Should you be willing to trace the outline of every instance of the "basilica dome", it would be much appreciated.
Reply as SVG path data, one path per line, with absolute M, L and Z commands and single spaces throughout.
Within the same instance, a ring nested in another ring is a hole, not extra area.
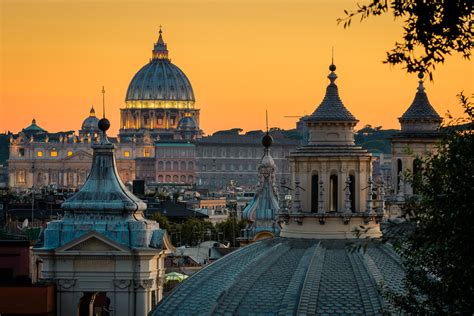
M 163 42 L 162 31 L 160 30 L 159 38 L 152 52 L 152 58 L 149 63 L 142 67 L 135 75 L 129 85 L 126 96 L 126 102 L 137 101 L 176 101 L 193 102 L 195 101 L 193 89 L 189 80 L 182 70 L 172 63 L 168 57 L 167 44 Z

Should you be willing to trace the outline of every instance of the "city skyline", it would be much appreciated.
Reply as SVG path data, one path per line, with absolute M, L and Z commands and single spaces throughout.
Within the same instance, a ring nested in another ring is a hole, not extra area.
M 93 104 L 101 117 L 102 85 L 106 90 L 107 115 L 111 122 L 111 134 L 117 134 L 119 126 L 119 109 L 124 107 L 126 89 L 136 71 L 148 62 L 161 23 L 172 61 L 188 75 L 196 96 L 196 105 L 201 111 L 201 127 L 207 135 L 217 130 L 240 127 L 246 130 L 264 129 L 265 110 L 269 109 L 270 127 L 294 128 L 296 119 L 284 117 L 311 114 L 322 100 L 328 81 L 326 77 L 331 59 L 331 48 L 334 47 L 341 98 L 360 121 L 358 127 L 368 124 L 381 125 L 385 128 L 399 128 L 398 119 L 413 100 L 417 85 L 417 75 L 407 75 L 401 67 L 393 68 L 381 62 L 401 33 L 401 24 L 387 16 L 374 18 L 346 29 L 336 23 L 336 19 L 343 16 L 343 10 L 354 8 L 355 2 L 306 1 L 292 2 L 247 1 L 199 2 L 190 0 L 177 4 L 170 1 L 154 2 L 124 2 L 117 6 L 111 1 L 92 2 L 80 1 L 63 2 L 3 1 L 1 17 L 1 103 L 0 130 L 16 132 L 29 125 L 34 116 L 40 126 L 49 131 L 78 130 Z M 459 57 L 450 57 L 444 66 L 437 68 L 434 83 L 425 80 L 426 90 L 432 104 L 442 117 L 449 108 L 454 117 L 462 112 L 455 96 L 463 89 L 467 95 L 473 85 L 472 64 Z M 124 19 L 141 14 L 142 19 Z

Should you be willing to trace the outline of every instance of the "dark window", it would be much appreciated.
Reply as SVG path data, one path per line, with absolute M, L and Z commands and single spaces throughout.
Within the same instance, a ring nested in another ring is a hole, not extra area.
M 314 175 L 312 176 L 311 187 L 311 212 L 316 213 L 318 212 L 318 206 L 319 186 L 319 179 L 318 175 Z
M 402 169 L 402 163 L 401 159 L 397 159 L 397 192 L 399 192 L 400 188 L 400 184 Z
M 332 212 L 336 212 L 338 209 L 338 176 L 336 175 L 331 175 L 330 178 L 330 211 Z

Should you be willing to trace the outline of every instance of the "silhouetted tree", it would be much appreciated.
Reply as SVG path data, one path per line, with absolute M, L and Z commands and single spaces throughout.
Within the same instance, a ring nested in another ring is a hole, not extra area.
M 474 233 L 474 111 L 472 102 L 461 94 L 460 97 L 468 118 L 462 125 L 457 124 L 444 129 L 445 133 L 437 153 L 425 159 L 420 171 L 422 180 L 418 182 L 418 192 L 420 200 L 412 202 L 407 210 L 410 221 L 416 223 L 414 231 L 407 239 L 397 245 L 397 249 L 402 256 L 406 271 L 405 286 L 406 294 L 385 292 L 389 299 L 406 312 L 415 314 L 454 315 L 460 314 L 472 315 L 474 311 L 474 245 L 472 241 Z
M 416 72 L 427 72 L 433 79 L 432 72 L 437 64 L 444 63 L 446 55 L 450 55 L 454 52 L 459 53 L 466 59 L 470 59 L 473 42 L 473 2 L 469 0 L 371 0 L 366 4 L 357 4 L 357 10 L 344 10 L 346 17 L 338 19 L 338 23 L 343 23 L 345 28 L 350 26 L 352 18 L 359 17 L 361 21 L 369 17 L 390 13 L 397 19 L 403 19 L 403 40 L 395 43 L 395 47 L 388 53 L 384 62 L 394 65 L 403 64 L 409 73 Z

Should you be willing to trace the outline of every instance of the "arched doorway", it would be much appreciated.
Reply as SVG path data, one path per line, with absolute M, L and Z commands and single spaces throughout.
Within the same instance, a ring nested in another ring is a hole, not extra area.
M 110 316 L 111 314 L 110 303 L 110 299 L 107 297 L 106 292 L 84 292 L 84 295 L 81 297 L 78 308 L 78 316 Z

